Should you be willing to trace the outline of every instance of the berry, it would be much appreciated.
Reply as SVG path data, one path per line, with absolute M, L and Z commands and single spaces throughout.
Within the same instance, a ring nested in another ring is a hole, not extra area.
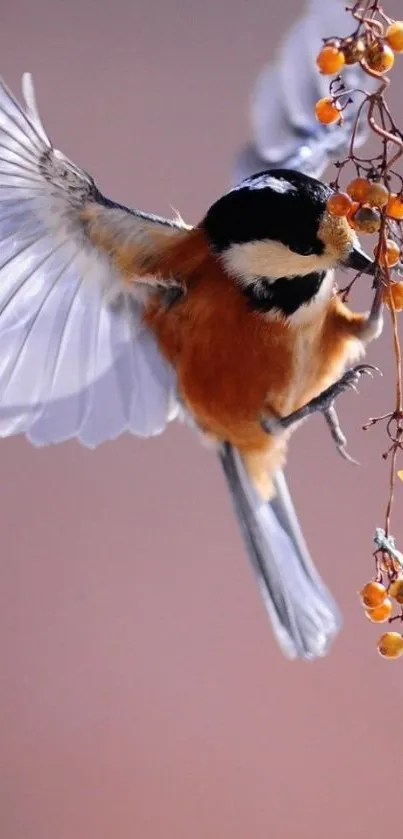
M 366 201 L 372 206 L 376 207 L 381 208 L 387 205 L 389 198 L 390 193 L 386 187 L 380 183 L 375 182 L 370 184 L 368 189 Z
M 382 249 L 379 258 L 379 263 L 384 266 L 393 267 L 399 263 L 400 257 L 400 249 L 398 245 L 391 239 L 387 239 L 385 249 Z M 378 249 L 378 245 L 374 249 L 375 257 Z
M 383 603 L 379 606 L 365 611 L 367 618 L 372 622 L 379 623 L 386 622 L 392 614 L 393 608 L 393 604 L 391 598 L 386 598 Z
M 356 226 L 354 222 L 354 217 L 356 212 L 360 206 L 361 205 L 357 202 L 353 202 L 351 208 L 347 214 L 347 220 L 350 226 L 354 229 L 356 229 Z
M 365 59 L 369 68 L 378 73 L 383 74 L 389 71 L 392 67 L 394 63 L 394 54 L 392 50 L 388 45 L 383 43 L 380 41 L 374 41 L 367 49 L 365 55 Z
M 403 310 L 403 282 L 390 283 L 384 290 L 383 295 L 384 303 L 390 308 L 392 308 L 390 298 L 392 298 L 394 310 L 398 312 Z
M 366 584 L 360 592 L 360 596 L 363 603 L 367 608 L 372 609 L 382 605 L 387 596 L 387 589 L 380 583 L 373 580 Z
M 327 200 L 327 208 L 330 213 L 335 216 L 346 216 L 353 205 L 353 203 L 350 197 L 347 193 L 341 192 L 336 192 Z
M 403 21 L 396 21 L 389 25 L 386 31 L 385 36 L 386 40 L 391 48 L 396 52 L 403 52 Z
M 365 46 L 364 42 L 360 39 L 355 39 L 352 37 L 344 39 L 341 49 L 344 55 L 345 63 L 346 65 L 350 65 L 354 64 L 358 62 L 363 58 L 365 51 Z
M 354 223 L 356 228 L 359 232 L 372 234 L 378 231 L 381 225 L 381 218 L 379 213 L 376 209 L 369 207 L 363 206 L 358 209 L 354 215 Z
M 396 600 L 399 604 L 403 604 L 403 578 L 398 578 L 391 582 L 388 590 L 388 594 Z
M 340 107 L 331 97 L 325 97 L 318 100 L 315 106 L 315 113 L 318 120 L 320 123 L 328 125 L 340 121 L 342 115 Z
M 335 46 L 325 45 L 319 53 L 316 60 L 317 65 L 321 73 L 327 75 L 331 75 L 339 73 L 345 64 L 345 58 L 343 53 Z
M 357 177 L 348 184 L 347 188 L 347 192 L 350 197 L 355 201 L 362 203 L 366 201 L 369 189 L 371 185 L 367 179 L 361 177 Z
M 387 204 L 386 212 L 389 217 L 398 220 L 403 220 L 403 201 L 401 197 L 394 193 L 392 193 Z
M 382 657 L 393 659 L 397 658 L 403 654 L 403 636 L 396 632 L 385 632 L 380 638 L 378 642 L 378 651 Z

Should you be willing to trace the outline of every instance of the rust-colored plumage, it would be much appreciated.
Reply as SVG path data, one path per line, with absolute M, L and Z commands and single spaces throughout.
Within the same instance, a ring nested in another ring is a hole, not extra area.
M 218 441 L 229 441 L 239 450 L 256 485 L 265 496 L 271 495 L 270 474 L 284 463 L 289 432 L 277 437 L 264 433 L 259 421 L 264 411 L 277 417 L 298 409 L 339 377 L 347 364 L 361 356 L 360 334 L 366 316 L 352 313 L 331 290 L 322 308 L 315 312 L 315 317 L 294 327 L 284 319 L 263 315 L 252 309 L 240 286 L 229 276 L 220 260 L 211 251 L 202 228 L 182 231 L 173 238 L 160 238 L 157 257 L 144 259 L 144 251 L 126 243 L 123 251 L 115 248 L 117 263 L 137 279 L 147 276 L 175 277 L 187 290 L 180 304 L 168 308 L 162 294 L 154 294 L 145 311 L 144 320 L 154 333 L 163 353 L 175 367 L 181 399 L 202 431 Z

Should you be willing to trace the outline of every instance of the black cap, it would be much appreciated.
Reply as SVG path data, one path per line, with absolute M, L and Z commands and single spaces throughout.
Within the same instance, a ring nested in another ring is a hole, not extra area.
M 323 253 L 324 245 L 316 236 L 326 207 L 326 203 L 332 192 L 331 188 L 319 181 L 301 173 L 290 170 L 274 169 L 259 173 L 243 181 L 215 202 L 208 211 L 202 223 L 208 237 L 214 249 L 220 252 L 234 244 L 267 239 L 281 242 L 295 252 L 305 255 Z

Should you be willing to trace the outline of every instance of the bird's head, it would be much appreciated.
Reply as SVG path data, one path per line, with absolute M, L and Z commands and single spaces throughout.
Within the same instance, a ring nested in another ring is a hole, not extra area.
M 333 217 L 326 208 L 327 201 L 332 192 L 330 187 L 309 176 L 289 170 L 270 170 L 250 177 L 224 195 L 210 207 L 202 224 L 212 249 L 224 263 L 227 271 L 246 288 L 263 279 L 268 283 L 286 282 L 288 295 L 297 291 L 295 284 L 298 283 L 300 293 L 304 282 L 314 287 L 312 276 L 322 277 L 332 269 L 341 266 L 371 274 L 374 270 L 373 263 L 362 250 L 357 236 L 344 217 Z M 310 300 L 302 298 L 301 302 L 306 303 Z

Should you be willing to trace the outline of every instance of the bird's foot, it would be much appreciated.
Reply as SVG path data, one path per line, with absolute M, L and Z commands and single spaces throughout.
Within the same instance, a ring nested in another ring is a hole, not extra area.
M 369 364 L 361 364 L 349 370 L 336 382 L 310 401 L 305 405 L 285 417 L 277 418 L 263 416 L 260 421 L 262 429 L 267 433 L 274 434 L 290 429 L 293 425 L 313 414 L 319 412 L 323 414 L 339 453 L 346 459 L 352 462 L 357 463 L 346 451 L 346 439 L 342 431 L 334 405 L 336 398 L 348 389 L 357 390 L 357 386 L 362 375 L 372 375 L 376 372 L 382 375 L 378 368 Z

